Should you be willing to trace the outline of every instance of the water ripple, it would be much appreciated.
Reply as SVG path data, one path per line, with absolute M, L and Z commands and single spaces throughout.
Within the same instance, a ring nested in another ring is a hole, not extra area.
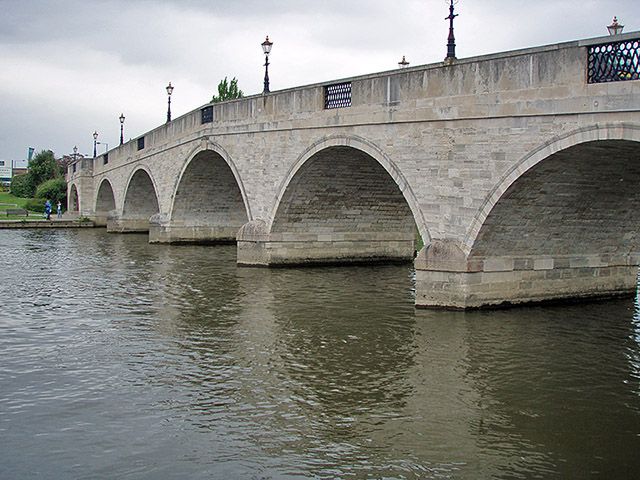
M 268 270 L 236 267 L 234 247 L 173 247 L 147 244 L 146 235 L 109 235 L 101 231 L 30 231 L 0 232 L 5 258 L 6 284 L 0 321 L 0 420 L 2 477 L 93 478 L 562 478 L 607 475 L 612 479 L 640 469 L 638 457 L 640 414 L 640 310 L 638 299 L 575 306 L 466 313 L 417 311 L 413 308 L 414 274 L 410 267 L 392 266 Z

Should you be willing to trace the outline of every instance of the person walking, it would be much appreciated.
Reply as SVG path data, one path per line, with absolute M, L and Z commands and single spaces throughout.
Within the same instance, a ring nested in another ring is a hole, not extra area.
M 50 221 L 50 217 L 52 208 L 51 202 L 47 199 L 45 203 L 45 218 Z
M 57 204 L 57 218 L 60 219 L 62 218 L 62 206 L 60 201 L 58 201 Z

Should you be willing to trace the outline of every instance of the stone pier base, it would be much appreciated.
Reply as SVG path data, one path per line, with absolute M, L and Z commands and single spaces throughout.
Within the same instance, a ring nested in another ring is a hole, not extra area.
M 125 218 L 127 219 L 110 217 L 107 220 L 107 232 L 112 233 L 141 233 L 148 232 L 150 228 L 149 219 L 147 218 Z
M 416 306 L 426 308 L 441 308 L 464 309 L 505 306 L 533 302 L 562 301 L 578 300 L 584 298 L 603 298 L 636 293 L 638 269 L 637 265 L 617 265 L 612 266 L 561 268 L 542 270 L 520 270 L 485 272 L 461 272 L 416 270 Z
M 257 242 L 238 241 L 238 254 L 237 261 L 239 265 L 250 266 L 276 266 L 299 265 L 375 263 L 409 262 L 414 258 L 413 241 L 299 241 L 281 242 L 277 241 Z
M 237 240 L 237 261 L 239 265 L 250 266 L 276 266 L 299 265 L 403 262 L 410 262 L 414 256 L 414 239 L 412 234 L 405 234 L 374 232 L 329 233 L 325 234 L 301 233 L 266 233 L 266 227 L 262 221 L 254 221 L 246 224 L 239 230 Z
M 218 226 L 186 225 L 164 225 L 151 223 L 149 231 L 149 243 L 156 243 L 183 244 L 205 244 L 228 243 L 236 243 L 236 236 L 239 226 L 234 226 L 222 227 Z
M 91 218 L 93 222 L 96 227 L 106 227 L 108 223 L 108 215 L 106 214 L 96 214 L 89 218 Z

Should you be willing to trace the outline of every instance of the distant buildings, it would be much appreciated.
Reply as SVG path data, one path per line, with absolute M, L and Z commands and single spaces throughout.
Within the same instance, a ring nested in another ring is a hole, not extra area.
M 6 160 L 0 160 L 0 184 L 3 186 L 10 186 L 13 176 L 25 174 L 29 171 L 27 167 L 14 167 L 14 162 Z

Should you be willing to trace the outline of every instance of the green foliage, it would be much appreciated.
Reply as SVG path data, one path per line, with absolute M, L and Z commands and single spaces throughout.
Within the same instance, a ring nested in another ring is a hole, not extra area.
M 218 85 L 218 96 L 214 95 L 211 101 L 214 103 L 217 103 L 233 99 L 242 98 L 244 94 L 241 90 L 238 89 L 238 80 L 234 77 L 229 83 L 226 76 Z
M 38 186 L 36 190 L 36 198 L 42 198 L 49 199 L 52 203 L 54 210 L 57 203 L 59 201 L 64 205 L 66 204 L 67 184 L 63 178 L 56 178 L 45 181 Z
M 35 188 L 42 183 L 50 179 L 62 176 L 64 172 L 62 172 L 60 167 L 56 161 L 53 152 L 49 150 L 43 150 L 34 157 L 29 163 L 29 171 L 28 175 L 31 176 Z
M 44 211 L 45 203 L 46 199 L 40 198 L 32 198 L 27 201 L 25 205 L 25 208 L 30 211 L 35 212 L 43 213 Z M 55 211 L 55 207 L 54 205 L 54 210 L 52 211 Z
M 27 198 L 32 196 L 33 194 L 31 187 L 31 182 L 29 176 L 26 174 L 22 175 L 17 175 L 12 178 L 11 183 L 10 192 L 13 196 L 18 197 Z
M 22 176 L 16 177 L 12 181 L 11 191 L 14 195 L 27 198 L 35 195 L 37 187 L 42 183 L 51 179 L 64 176 L 62 169 L 55 159 L 52 151 L 48 150 L 43 150 L 34 157 L 29 163 L 28 167 L 29 169 L 27 174 Z M 26 177 L 18 180 L 14 180 L 21 177 Z
M 0 192 L 0 212 L 1 212 L 7 209 L 14 208 L 26 208 L 25 205 L 28 200 L 25 198 L 21 198 L 13 195 L 9 193 Z

